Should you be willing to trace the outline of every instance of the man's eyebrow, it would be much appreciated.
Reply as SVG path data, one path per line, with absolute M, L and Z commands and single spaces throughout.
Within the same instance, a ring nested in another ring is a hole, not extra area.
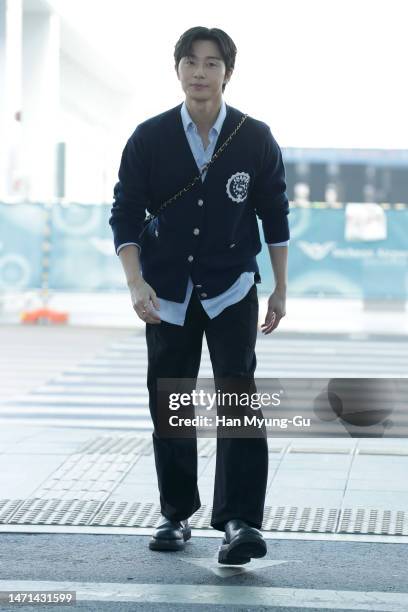
M 222 60 L 222 58 L 215 56 L 207 56 L 203 59 L 209 59 Z M 194 54 L 187 54 L 186 57 L 191 57 L 196 58 L 198 57 Z

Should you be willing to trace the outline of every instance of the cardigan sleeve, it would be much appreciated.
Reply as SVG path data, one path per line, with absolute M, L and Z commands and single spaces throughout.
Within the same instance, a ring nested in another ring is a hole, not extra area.
M 262 163 L 260 171 L 255 177 L 254 186 L 252 193 L 252 198 L 256 214 L 261 219 L 265 241 L 267 244 L 288 241 L 290 237 L 288 220 L 289 208 L 289 202 L 286 193 L 286 189 L 285 170 L 280 147 L 274 138 L 268 125 L 266 132 L 266 138 L 264 142 Z
M 140 126 L 138 126 L 127 142 L 122 154 L 118 175 L 119 180 L 114 187 L 114 201 L 109 222 L 113 232 L 115 250 L 117 254 L 119 245 L 126 243 L 137 243 L 139 235 L 143 228 L 143 224 L 146 214 L 146 210 L 150 204 L 148 195 L 147 180 L 146 153 L 143 146 L 140 131 Z

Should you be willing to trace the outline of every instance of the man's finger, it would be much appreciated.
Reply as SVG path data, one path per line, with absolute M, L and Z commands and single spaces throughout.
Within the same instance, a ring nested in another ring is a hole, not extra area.
M 150 308 L 146 308 L 148 309 L 142 311 L 141 316 L 142 320 L 146 322 L 151 323 L 161 322 L 161 321 L 160 317 L 153 312 L 152 312 Z
M 271 311 L 268 310 L 267 315 L 266 313 L 265 321 L 264 325 L 268 325 L 272 324 L 275 318 L 276 318 L 276 314 L 273 310 Z
M 269 309 L 265 318 L 265 323 L 261 326 L 261 330 L 264 335 L 271 333 L 276 327 L 278 325 L 279 319 L 275 311 L 269 311 Z
M 272 326 L 270 331 L 271 331 L 275 330 L 278 326 L 280 321 L 280 317 L 276 317 L 276 318 Z
M 156 296 L 152 296 L 151 299 L 154 306 L 156 310 L 158 310 L 160 309 L 160 305 L 158 300 Z
M 265 326 L 264 324 L 263 329 L 261 329 L 262 333 L 265 333 L 263 334 L 269 333 L 272 329 L 272 325 L 269 325 Z

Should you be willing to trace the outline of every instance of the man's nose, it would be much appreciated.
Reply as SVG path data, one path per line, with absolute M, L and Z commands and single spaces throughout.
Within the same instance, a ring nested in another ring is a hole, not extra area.
M 194 75 L 195 76 L 201 76 L 205 74 L 204 68 L 202 65 L 198 64 L 195 66 Z

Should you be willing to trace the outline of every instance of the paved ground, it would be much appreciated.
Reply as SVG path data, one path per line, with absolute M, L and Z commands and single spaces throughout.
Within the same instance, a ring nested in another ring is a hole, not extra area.
M 408 437 L 391 435 L 368 439 L 355 434 L 334 438 L 297 438 L 280 436 L 269 438 L 270 468 L 263 532 L 268 544 L 268 556 L 242 567 L 220 567 L 216 560 L 222 533 L 209 528 L 214 472 L 215 440 L 199 438 L 199 486 L 203 507 L 192 517 L 193 537 L 182 553 L 152 553 L 146 546 L 159 514 L 159 509 L 145 381 L 146 356 L 143 332 L 132 328 L 84 326 L 62 328 L 2 326 L 0 419 L 0 590 L 75 590 L 78 598 L 75 610 L 283 610 L 297 612 L 304 610 L 369 610 L 406 612 L 408 605 L 405 565 L 408 536 L 408 492 L 406 482 L 408 463 Z M 326 334 L 277 332 L 268 337 L 259 336 L 257 377 L 406 377 L 408 338 L 379 329 L 376 333 Z M 211 377 L 211 366 L 205 346 L 200 377 Z M 405 412 L 394 415 L 403 433 Z M 0 609 L 15 610 L 15 605 L 0 604 Z M 62 606 L 47 606 L 51 611 Z
M 216 558 L 219 539 L 202 537 L 196 531 L 183 552 L 173 553 L 151 552 L 147 547 L 149 536 L 46 534 L 1 534 L 1 551 L 2 571 L 0 590 L 23 589 L 76 591 L 80 603 L 73 608 L 80 610 L 107 610 L 190 611 L 280 610 L 297 612 L 315 610 L 330 612 L 337 610 L 406 611 L 408 604 L 406 576 L 406 545 L 296 540 L 267 539 L 268 557 L 241 567 L 233 566 L 217 567 Z M 61 606 L 49 606 L 45 609 L 62 610 Z M 35 610 L 33 606 L 23 606 L 23 610 Z M 7 610 L 17 609 L 10 605 Z
M 0 419 L 15 420 L 31 424 L 134 429 L 151 431 L 151 424 L 147 404 L 146 373 L 147 352 L 143 329 L 91 327 L 24 327 L 17 325 L 1 326 L 2 348 L 0 359 Z M 372 335 L 364 337 L 342 334 L 285 333 L 279 329 L 267 337 L 259 334 L 257 344 L 257 364 L 256 376 L 261 379 L 280 378 L 329 379 L 334 377 L 385 378 L 406 377 L 408 369 L 408 336 Z M 212 378 L 212 370 L 205 339 L 199 378 Z

